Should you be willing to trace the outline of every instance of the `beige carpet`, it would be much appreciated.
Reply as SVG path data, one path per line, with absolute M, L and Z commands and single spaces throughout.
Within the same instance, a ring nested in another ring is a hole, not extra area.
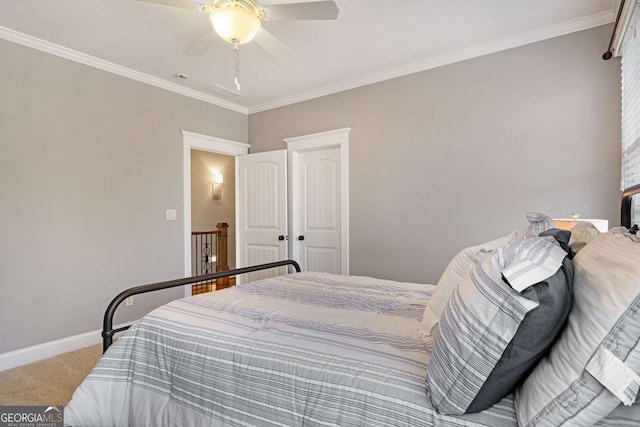
M 0 406 L 10 405 L 39 406 L 55 406 L 66 405 L 70 400 L 74 391 L 95 365 L 102 354 L 102 345 L 99 344 L 19 367 L 0 372 Z

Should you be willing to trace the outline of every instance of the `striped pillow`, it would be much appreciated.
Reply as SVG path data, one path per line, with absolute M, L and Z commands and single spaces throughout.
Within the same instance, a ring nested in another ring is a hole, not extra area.
M 511 233 L 506 236 L 489 242 L 466 248 L 459 252 L 451 261 L 440 278 L 433 294 L 426 305 L 421 325 L 419 329 L 419 334 L 429 346 L 433 345 L 433 341 L 438 323 L 449 298 L 466 274 L 490 252 L 503 247 L 514 240 L 523 240 L 535 237 L 541 233 L 555 226 L 555 221 L 549 216 L 534 212 L 526 212 L 526 217 L 529 225 L 524 231 Z
M 621 234 L 617 228 L 596 237 L 575 256 L 574 303 L 566 327 L 552 348 L 549 357 L 540 362 L 517 391 L 515 400 L 518 422 L 521 427 L 532 426 L 560 425 L 569 420 L 572 425 L 593 425 L 601 420 L 621 403 L 631 404 L 636 398 L 640 384 L 640 243 L 636 236 Z
M 508 235 L 492 241 L 478 245 L 466 248 L 459 252 L 451 261 L 440 278 L 434 291 L 425 308 L 419 332 L 420 336 L 427 341 L 431 341 L 443 311 L 449 298 L 466 274 L 489 253 L 508 244 L 515 236 L 517 232 L 513 232 Z
M 633 405 L 629 406 L 624 405 L 620 405 L 617 407 L 603 419 L 594 425 L 594 427 L 622 427 L 637 426 L 640 419 L 640 395 L 639 395 Z
M 452 295 L 443 313 L 435 340 L 434 349 L 428 367 L 427 380 L 431 394 L 431 401 L 439 412 L 447 414 L 460 414 L 479 411 L 488 407 L 510 392 L 521 378 L 553 342 L 553 337 L 546 336 L 553 331 L 558 332 L 557 322 L 565 319 L 568 312 L 568 304 L 565 299 L 571 296 L 570 284 L 572 275 L 559 270 L 566 257 L 566 253 L 552 235 L 513 242 L 485 257 L 462 281 Z M 522 293 L 515 290 L 502 279 L 505 272 L 521 286 Z M 527 315 L 535 309 L 545 315 L 533 322 L 523 323 Z M 535 345 L 539 343 L 542 348 L 528 348 L 526 337 L 534 337 Z M 510 346 L 517 338 L 516 334 L 524 339 L 517 340 L 526 347 L 523 352 L 520 345 Z M 559 291 L 546 292 L 556 274 L 554 285 Z M 553 306 L 553 315 L 549 315 L 546 305 Z M 510 360 L 502 360 L 503 355 L 507 349 Z M 489 378 L 493 378 L 488 387 L 484 387 Z M 570 233 L 563 231 L 566 242 Z M 536 334 L 545 336 L 543 341 Z M 516 375 L 508 379 L 504 375 Z M 478 398 L 481 389 L 484 395 Z M 543 285 L 539 281 L 550 281 Z M 545 317 L 549 317 L 550 321 L 546 323 Z M 539 304 L 545 304 L 544 310 Z M 515 367 L 515 372 L 509 372 Z

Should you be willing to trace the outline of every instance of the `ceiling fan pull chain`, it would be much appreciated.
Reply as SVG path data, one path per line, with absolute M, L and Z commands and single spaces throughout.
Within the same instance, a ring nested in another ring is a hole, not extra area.
M 235 83 L 237 91 L 240 92 L 240 72 L 239 59 L 240 61 L 239 52 L 239 42 L 237 39 L 233 39 L 233 48 L 235 55 Z

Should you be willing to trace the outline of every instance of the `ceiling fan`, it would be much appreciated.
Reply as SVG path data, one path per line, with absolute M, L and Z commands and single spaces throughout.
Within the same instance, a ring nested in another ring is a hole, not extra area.
M 235 82 L 238 92 L 240 91 L 239 72 L 239 45 L 253 40 L 282 64 L 286 64 L 291 60 L 293 53 L 287 46 L 262 27 L 262 21 L 295 20 L 333 20 L 337 18 L 339 11 L 334 1 L 317 1 L 298 3 L 272 4 L 261 6 L 254 0 L 214 0 L 206 4 L 200 4 L 192 0 L 138 0 L 142 1 L 196 10 L 209 15 L 209 19 L 213 28 L 208 30 L 184 52 L 190 56 L 198 56 L 203 54 L 211 45 L 210 37 L 214 30 L 223 40 L 232 43 L 236 58 L 236 71 Z

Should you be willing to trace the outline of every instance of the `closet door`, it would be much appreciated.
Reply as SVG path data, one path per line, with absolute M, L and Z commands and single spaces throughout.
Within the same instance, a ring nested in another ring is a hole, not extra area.
M 237 264 L 242 267 L 271 262 L 287 259 L 287 151 L 282 150 L 251 154 L 237 157 L 238 196 L 237 201 L 238 235 Z M 247 274 L 245 278 L 238 278 L 240 282 L 245 282 L 284 273 L 284 267 L 281 272 L 274 269 Z
M 288 149 L 247 155 L 237 157 L 237 198 L 236 215 L 238 227 L 237 246 L 237 265 L 242 267 L 292 258 L 299 263 L 303 271 L 313 271 L 343 274 L 349 274 L 349 254 L 348 139 L 349 127 L 335 130 L 285 139 Z M 283 268 L 279 271 L 256 272 L 245 277 L 244 281 L 285 273 Z M 287 200 L 287 187 L 291 197 Z M 288 212 L 291 220 L 288 225 Z
M 297 163 L 293 171 L 292 195 L 294 223 L 294 230 L 292 243 L 294 259 L 298 260 L 303 270 L 341 274 L 343 270 L 341 263 L 341 178 L 340 174 L 341 168 L 340 147 L 297 153 L 297 158 L 293 158 Z

